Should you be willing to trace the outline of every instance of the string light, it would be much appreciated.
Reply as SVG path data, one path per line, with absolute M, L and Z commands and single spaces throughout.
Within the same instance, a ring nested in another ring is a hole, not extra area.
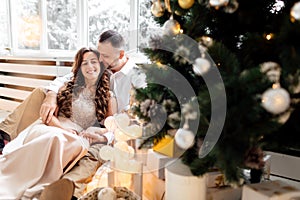
M 267 40 L 271 40 L 274 36 L 274 34 L 270 33 L 265 36 L 265 37 Z

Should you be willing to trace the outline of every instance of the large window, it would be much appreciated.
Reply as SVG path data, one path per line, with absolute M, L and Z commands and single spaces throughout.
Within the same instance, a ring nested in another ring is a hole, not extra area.
M 76 13 L 76 0 L 47 0 L 47 4 L 46 8 L 47 12 L 47 39 L 48 43 L 47 45 L 49 50 L 76 50 L 77 46 L 78 35 L 77 32 L 78 32 L 77 27 L 78 25 Z
M 2 5 L 0 7 L 0 27 L 2 27 L 2 29 L 0 32 L 0 56 L 1 54 L 4 55 L 9 54 L 9 49 L 7 49 L 11 46 L 10 42 L 9 33 L 10 32 L 9 28 L 8 5 L 6 1 L 2 2 L 1 1 Z
M 108 29 L 112 29 L 117 30 L 125 36 L 130 29 L 130 24 L 134 19 L 130 19 L 130 0 L 88 0 L 88 12 L 89 24 L 88 28 L 89 34 L 89 46 L 97 44 L 98 38 L 101 32 Z
M 151 0 L 52 0 L 1 0 L 2 5 L 0 8 L 0 24 L 3 29 L 0 33 L 1 40 L 0 43 L 0 55 L 6 55 L 8 50 L 11 56 L 50 57 L 72 57 L 78 48 L 85 46 L 96 46 L 99 34 L 105 30 L 110 29 L 116 30 L 123 34 L 128 44 L 127 50 L 131 52 L 138 52 L 140 46 L 146 45 L 147 37 L 150 33 L 147 28 L 157 26 L 151 16 Z

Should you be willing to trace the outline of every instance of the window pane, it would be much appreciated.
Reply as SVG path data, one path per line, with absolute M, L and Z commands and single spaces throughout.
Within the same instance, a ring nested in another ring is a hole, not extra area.
M 138 23 L 139 28 L 138 39 L 138 46 L 140 51 L 142 51 L 143 48 L 148 46 L 148 42 L 150 38 L 151 35 L 158 32 L 158 29 L 160 29 L 160 26 L 154 21 L 153 16 L 151 12 L 151 9 L 152 1 L 148 0 L 139 0 L 139 13 L 138 18 L 139 16 Z
M 104 31 L 108 29 L 113 29 L 124 35 L 125 39 L 127 39 L 126 36 L 129 30 L 130 16 L 130 0 L 89 0 L 88 3 L 89 25 L 89 46 L 96 46 L 98 41 L 99 35 Z
M 21 49 L 40 49 L 41 26 L 40 7 L 39 0 L 18 0 L 17 19 L 17 26 L 18 48 Z
M 3 1 L 1 6 L 0 9 L 0 26 L 2 30 L 0 32 L 0 36 L 1 40 L 0 41 L 0 55 L 5 55 L 9 54 L 9 50 L 6 48 L 10 48 L 9 35 L 8 17 L 8 13 L 7 12 L 8 10 L 7 1 Z
M 77 29 L 76 4 L 76 0 L 47 0 L 47 24 L 48 48 L 50 49 L 71 50 L 75 50 L 78 38 Z

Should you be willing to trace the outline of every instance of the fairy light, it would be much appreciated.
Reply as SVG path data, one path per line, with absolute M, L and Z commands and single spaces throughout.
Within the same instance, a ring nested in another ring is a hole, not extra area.
M 273 38 L 273 34 L 271 33 L 268 34 L 264 37 L 268 40 L 271 40 Z

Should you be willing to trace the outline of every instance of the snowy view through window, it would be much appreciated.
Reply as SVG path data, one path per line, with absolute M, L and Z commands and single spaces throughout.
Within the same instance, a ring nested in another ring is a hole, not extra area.
M 13 55 L 17 55 L 26 52 L 35 52 L 35 55 L 39 55 L 48 56 L 52 53 L 60 55 L 60 52 L 74 52 L 79 48 L 83 46 L 96 46 L 98 38 L 101 32 L 108 29 L 113 29 L 118 31 L 123 34 L 128 43 L 128 50 L 136 49 L 146 45 L 152 30 L 158 26 L 152 18 L 151 11 L 151 0 L 89 0 L 85 1 L 71 0 L 5 0 L 3 5 L 0 10 L 0 24 L 4 29 L 1 34 L 1 38 L 6 38 L 0 42 L 1 53 L 6 49 L 10 49 Z M 11 15 L 11 21 L 9 21 L 9 15 Z M 9 8 L 15 12 L 10 12 Z

